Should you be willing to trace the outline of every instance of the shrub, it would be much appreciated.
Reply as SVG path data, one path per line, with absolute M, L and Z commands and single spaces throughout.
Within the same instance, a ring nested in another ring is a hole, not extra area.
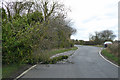
M 49 19 L 48 20 L 44 20 L 44 16 L 45 17 L 41 11 L 42 10 L 36 10 L 31 13 L 32 12 L 25 14 L 21 15 L 18 13 L 14 14 L 16 15 L 12 15 L 6 14 L 5 10 L 4 9 L 2 12 L 3 15 L 2 18 L 2 51 L 2 56 L 3 64 L 21 63 L 35 64 L 36 63 L 40 61 L 48 63 L 49 59 L 47 54 L 43 54 L 42 51 L 49 50 L 56 48 L 69 48 L 73 46 L 73 45 L 70 41 L 70 35 L 71 35 L 75 32 L 73 28 L 70 27 L 68 23 L 66 23 L 66 19 L 65 21 L 61 16 L 57 16 L 61 18 L 55 18 L 55 16 L 53 16 L 53 17 L 49 15 Z M 36 52 L 36 49 L 40 49 L 38 53 L 39 57 L 38 56 L 36 57 L 34 53 L 35 50 Z M 13 9 L 15 7 L 14 5 L 10 3 Z M 24 5 L 24 8 L 28 6 L 26 5 Z M 63 21 L 61 23 L 60 25 L 59 21 Z M 6 17 L 9 16 L 11 17 Z M 10 12 L 11 14 L 11 11 Z
M 118 48 L 120 47 L 118 47 L 120 44 L 116 43 L 111 44 L 113 45 L 109 45 L 107 49 L 111 52 L 109 53 L 115 54 L 113 55 L 118 56 L 118 54 L 120 54 L 118 51 Z

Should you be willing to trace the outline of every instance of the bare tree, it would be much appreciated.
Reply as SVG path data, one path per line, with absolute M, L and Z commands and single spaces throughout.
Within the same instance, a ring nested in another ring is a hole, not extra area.
M 59 15 L 59 13 L 61 13 L 65 11 L 64 4 L 59 3 L 56 1 L 42 0 L 38 1 L 36 1 L 36 8 L 40 10 L 43 14 L 44 18 L 44 22 L 45 21 L 51 16 L 55 16 L 54 17 Z
M 116 35 L 115 36 L 112 30 L 105 30 L 101 32 L 101 38 L 104 40 L 115 40 L 113 39 L 117 36 Z
M 4 7 L 6 8 L 9 20 L 12 16 L 18 15 L 22 15 L 24 13 L 30 13 L 30 11 L 32 7 L 34 4 L 34 2 L 30 2 L 26 1 L 20 2 L 17 1 L 13 2 L 8 2 L 4 1 L 3 4 Z
M 94 41 L 96 45 L 97 44 L 101 44 L 105 41 L 109 41 L 107 40 L 113 41 L 116 36 L 113 32 L 112 30 L 104 30 L 100 32 L 95 32 L 95 35 L 91 35 L 93 34 L 89 35 L 90 40 L 89 38 L 90 41 Z

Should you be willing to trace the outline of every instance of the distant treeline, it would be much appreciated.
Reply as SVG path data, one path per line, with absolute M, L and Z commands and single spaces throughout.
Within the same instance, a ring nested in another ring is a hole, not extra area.
M 43 60 L 37 55 L 38 54 L 44 53 L 45 50 L 49 50 L 57 48 L 69 48 L 74 46 L 75 45 L 71 42 L 70 37 L 76 30 L 70 27 L 71 25 L 70 20 L 68 20 L 66 19 L 67 13 L 68 10 L 66 9 L 64 5 L 58 2 L 46 0 L 39 0 L 41 1 L 29 2 L 25 1 L 19 2 L 3 2 L 2 5 L 3 6 L 0 10 L 2 10 L 2 18 L 0 18 L 1 19 L 2 19 L 2 60 L 3 64 L 20 63 L 27 63 L 34 62 L 34 55 L 38 56 L 38 60 L 35 61 L 39 61 Z M 34 52 L 38 52 L 39 53 L 35 54 L 34 53 Z
M 89 37 L 89 41 L 79 40 L 72 40 L 73 43 L 80 45 L 102 45 L 105 41 L 109 41 L 113 42 L 113 41 L 116 36 L 113 32 L 112 30 L 104 30 L 102 31 L 93 33 L 95 34 L 90 34 Z
M 104 42 L 100 44 L 98 44 L 94 41 L 90 41 L 78 40 L 72 40 L 73 43 L 77 45 L 103 45 L 104 43 Z M 120 43 L 120 41 L 115 40 L 117 41 L 112 41 L 110 42 L 116 43 Z M 111 40 L 107 40 L 105 41 L 109 41 Z
M 73 43 L 77 45 L 96 45 L 94 41 L 90 41 L 78 40 L 72 40 Z

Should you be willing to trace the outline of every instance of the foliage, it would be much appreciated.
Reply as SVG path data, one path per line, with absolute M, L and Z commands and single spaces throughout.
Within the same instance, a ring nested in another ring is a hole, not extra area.
M 108 45 L 107 49 L 111 52 L 109 53 L 111 53 L 116 56 L 120 55 L 119 49 L 120 49 L 119 45 L 120 47 L 120 44 L 118 42 L 114 42 L 112 45 Z
M 70 48 L 66 49 L 64 48 L 54 49 L 50 51 L 45 52 L 49 54 L 49 56 L 52 56 L 56 54 L 61 53 L 72 50 L 77 50 L 79 48 L 75 47 Z
M 106 55 L 104 56 L 108 57 L 108 59 L 112 60 L 120 65 L 119 57 L 120 53 L 120 46 L 119 48 L 120 44 L 119 41 L 115 41 L 115 43 L 114 41 L 112 45 L 108 45 L 107 49 L 106 49 L 102 51 L 103 55 Z
M 83 40 L 76 40 L 78 39 L 74 40 L 73 38 L 72 43 L 73 43 L 77 45 L 82 45 L 86 42 Z
M 110 52 L 108 51 L 110 50 L 105 49 L 103 51 L 102 49 L 102 54 L 110 60 L 118 64 L 120 64 L 120 62 L 117 56 L 116 56 Z
M 70 50 L 76 50 L 76 49 L 79 49 L 77 47 L 69 48 L 69 49 L 61 48 L 61 49 L 53 49 L 53 50 L 47 50 L 42 53 L 39 53 L 41 51 L 37 50 L 37 52 L 34 53 L 38 53 L 36 55 L 29 57 L 29 59 L 26 60 L 26 62 L 27 64 L 35 64 L 40 62 L 45 64 L 51 63 L 51 59 L 50 58 L 52 56 L 59 53 L 63 53 L 63 52 L 70 51 Z M 56 58 L 54 59 L 55 60 Z M 56 61 L 57 62 L 58 60 Z M 63 56 L 64 57 L 64 56 Z M 65 58 L 64 59 L 65 59 Z M 55 61 L 54 62 L 55 62 Z
M 27 65 L 25 64 L 17 64 L 19 63 L 15 64 L 3 65 L 2 70 L 2 77 L 3 79 L 1 80 L 4 80 L 4 78 L 11 78 L 9 77 L 13 78 L 12 75 L 14 75 L 16 71 L 17 73 L 19 69 L 24 67 L 25 66 Z
M 1 68 L 3 68 L 2 72 L 3 70 L 3 78 L 8 78 L 12 75 L 11 74 L 15 73 L 14 74 L 17 72 L 17 74 L 19 70 L 23 67 L 25 68 L 26 65 L 26 67 L 40 62 L 42 62 L 44 64 L 54 64 L 56 62 L 60 60 L 67 59 L 68 56 L 63 56 L 52 59 L 50 59 L 50 57 L 56 54 L 71 50 L 75 50 L 78 48 L 76 47 L 72 47 L 74 48 L 66 49 L 61 48 L 63 49 L 54 49 L 49 51 L 47 50 L 43 53 L 38 53 L 40 52 L 38 49 L 38 52 L 33 52 L 37 55 L 31 56 L 28 58 L 27 57 L 27 61 L 26 59 L 24 63 L 28 63 L 26 64 L 21 63 L 23 64 L 16 63 L 16 64 L 3 65 L 3 67 Z M 55 61 L 56 59 L 57 61 Z
M 62 59 L 67 59 L 69 57 L 66 55 L 62 55 L 64 56 L 53 57 L 55 58 L 50 59 L 49 64 L 54 64 L 58 62 L 59 61 L 64 60 Z
M 70 37 L 74 32 L 75 34 L 75 29 L 71 28 L 69 23 L 65 20 L 65 12 L 64 14 L 65 9 L 61 11 L 62 7 L 63 8 L 65 7 L 63 5 L 53 1 L 53 5 L 52 3 L 46 0 L 45 0 L 45 2 L 25 2 L 3 2 L 4 6 L 1 10 L 2 10 L 2 44 L 2 56 L 3 64 L 19 63 L 23 63 L 34 64 L 43 61 L 47 61 L 48 58 L 44 52 L 44 51 L 53 49 L 58 48 L 68 48 L 73 47 L 73 43 L 71 42 Z M 48 5 L 52 5 L 52 6 L 50 9 Z M 40 51 L 36 53 L 37 50 L 39 50 Z M 39 3 L 40 3 L 42 4 L 40 5 Z
M 90 34 L 89 39 L 90 41 L 94 41 L 95 46 L 96 45 L 100 45 L 104 43 L 106 41 L 113 41 L 116 36 L 116 34 L 115 36 L 112 30 L 102 30 L 104 31 L 96 32 L 95 31 L 95 35 Z
M 94 41 L 90 41 L 78 40 L 72 40 L 73 43 L 77 45 L 95 45 L 95 42 Z

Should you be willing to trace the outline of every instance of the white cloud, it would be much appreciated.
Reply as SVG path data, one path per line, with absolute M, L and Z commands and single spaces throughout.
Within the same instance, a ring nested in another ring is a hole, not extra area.
M 74 23 L 75 24 L 71 27 L 74 27 L 77 31 L 77 33 L 76 34 L 71 36 L 72 39 L 89 40 L 89 33 L 94 33 L 96 31 L 101 31 L 107 29 L 113 30 L 116 35 L 118 36 L 118 3 L 120 0 L 62 0 L 60 1 L 64 2 L 67 7 L 71 7 L 70 8 L 72 12 L 68 13 L 68 18 L 72 19 Z M 11 1 L 15 1 L 17 0 L 10 0 Z M 23 0 L 19 0 L 17 1 L 22 1 Z M 6 1 L 10 1 L 8 0 L 6 0 Z
M 69 13 L 68 16 L 69 17 L 74 20 L 74 25 L 73 27 L 77 29 L 77 33 L 76 34 L 71 36 L 72 39 L 76 39 L 89 40 L 89 33 L 94 33 L 96 31 L 101 31 L 107 29 L 113 30 L 116 35 L 118 34 L 118 1 L 120 0 L 65 0 L 65 5 L 71 8 L 72 12 Z

